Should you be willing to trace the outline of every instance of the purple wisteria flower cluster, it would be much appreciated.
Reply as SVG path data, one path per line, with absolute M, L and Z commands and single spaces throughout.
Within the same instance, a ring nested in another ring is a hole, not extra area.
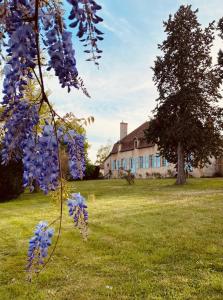
M 48 137 L 43 131 L 39 137 L 36 131 L 39 123 L 39 115 L 43 102 L 49 103 L 44 89 L 41 68 L 49 71 L 53 69 L 62 87 L 67 87 L 69 92 L 72 87 L 79 88 L 78 73 L 76 66 L 75 52 L 72 41 L 72 33 L 67 30 L 63 15 L 63 4 L 53 0 L 43 2 L 36 0 L 9 0 L 5 2 L 0 1 L 0 10 L 5 12 L 0 22 L 1 32 L 0 39 L 4 46 L 1 50 L 7 54 L 4 70 L 3 97 L 1 104 L 4 110 L 0 117 L 5 123 L 5 137 L 3 141 L 3 163 L 7 163 L 10 158 L 24 154 L 25 171 L 24 178 L 25 185 L 29 185 L 32 178 L 36 180 L 42 190 L 46 191 L 57 188 L 58 166 L 58 146 L 55 142 L 54 130 L 50 131 Z M 94 32 L 98 32 L 94 25 L 103 20 L 96 15 L 96 11 L 101 8 L 95 1 L 88 1 L 78 0 L 70 2 L 73 6 L 70 16 L 73 22 L 79 23 L 79 37 L 81 28 L 83 27 L 83 34 L 87 32 L 87 28 L 92 27 Z M 76 179 L 83 177 L 84 166 L 83 143 L 84 137 L 73 133 L 69 133 L 76 136 L 66 140 L 69 155 L 71 175 Z M 25 93 L 29 80 L 35 78 L 40 85 L 41 93 L 34 103 L 27 99 Z M 48 63 L 41 64 L 42 58 L 40 52 L 43 44 L 48 54 Z M 95 41 L 92 36 L 87 38 L 94 49 Z M 51 164 L 52 168 L 47 169 Z M 52 171 L 51 177 L 48 175 Z M 39 69 L 39 78 L 37 75 Z M 96 33 L 100 36 L 100 32 Z
M 70 199 L 68 199 L 67 203 L 69 210 L 69 215 L 73 218 L 75 226 L 79 228 L 82 235 L 85 240 L 87 237 L 87 233 L 88 217 L 87 206 L 85 202 L 85 198 L 79 193 L 72 193 Z
M 4 127 L 5 134 L 4 138 L 2 142 L 3 149 L 1 153 L 2 159 L 2 164 L 7 164 L 10 159 L 13 158 L 18 159 L 22 156 L 22 152 L 28 136 L 33 135 L 34 127 L 39 123 L 38 107 L 35 105 L 30 106 L 28 102 L 24 101 L 20 101 L 14 108 L 11 116 L 7 118 Z
M 37 272 L 41 269 L 40 268 L 44 263 L 44 261 L 48 254 L 48 249 L 52 242 L 52 238 L 54 233 L 53 229 L 48 227 L 48 223 L 46 222 L 41 221 L 36 227 L 34 232 L 34 236 L 31 238 L 29 242 L 28 257 L 27 272 Z
M 97 60 L 101 58 L 102 50 L 98 49 L 97 42 L 103 40 L 102 33 L 95 25 L 103 21 L 103 19 L 97 15 L 97 11 L 101 9 L 101 6 L 97 4 L 94 0 L 66 0 L 73 6 L 70 13 L 69 18 L 72 22 L 70 23 L 70 27 L 73 28 L 78 27 L 77 35 L 84 44 L 84 47 L 86 47 L 85 53 L 89 53 L 93 56 L 86 60 L 90 61 L 94 61 L 97 66 L 98 64 Z
M 49 100 L 45 89 L 44 72 L 53 70 L 61 86 L 70 92 L 72 88 L 80 88 L 88 96 L 82 80 L 78 77 L 78 73 L 72 34 L 67 28 L 63 1 L 51 0 L 44 1 L 38 0 L 0 0 L 0 65 L 4 64 L 3 96 L 0 104 L 3 111 L 0 115 L 0 120 L 4 122 L 4 131 L 0 156 L 1 154 L 3 164 L 7 164 L 10 159 L 22 159 L 24 168 L 23 181 L 25 187 L 29 187 L 32 192 L 35 183 L 45 193 L 55 190 L 60 185 L 61 190 L 60 197 L 60 215 L 53 223 L 59 220 L 59 229 L 55 246 L 50 255 L 50 258 L 54 251 L 61 232 L 63 209 L 63 182 L 60 155 L 61 148 L 66 149 L 69 160 L 70 174 L 75 179 L 83 177 L 85 169 L 85 158 L 84 145 L 85 137 L 74 130 L 70 130 L 57 124 L 66 123 L 55 111 Z M 97 43 L 103 39 L 103 33 L 95 26 L 103 20 L 96 13 L 102 8 L 93 0 L 67 0 L 72 6 L 69 18 L 70 28 L 77 28 L 77 35 L 86 48 L 85 52 L 93 55 L 88 60 L 98 65 L 98 60 L 102 52 L 98 47 Z M 27 270 L 37 272 L 47 256 L 54 230 L 45 222 L 40 222 L 36 227 L 34 237 L 29 241 L 28 262 Z M 75 225 L 79 227 L 84 237 L 87 238 L 87 227 L 88 215 L 84 198 L 79 194 L 72 194 L 70 199 L 68 199 L 69 213 L 73 216 Z M 36 96 L 28 96 L 29 82 L 37 82 L 39 90 Z M 46 107 L 47 117 L 41 115 Z
M 67 145 L 67 149 L 69 157 L 69 163 L 70 173 L 71 175 L 74 179 L 83 178 L 85 172 L 86 166 L 84 150 L 84 140 L 85 142 L 84 136 L 79 134 L 74 130 L 69 130 L 63 137 L 63 142 Z
M 33 184 L 34 182 L 46 193 L 53 191 L 59 186 L 59 165 L 58 148 L 65 144 L 69 157 L 70 174 L 75 179 L 82 178 L 85 170 L 84 138 L 84 136 L 79 134 L 73 130 L 68 130 L 67 132 L 61 127 L 55 132 L 53 125 L 46 124 L 43 128 L 41 134 L 36 135 L 35 137 L 31 134 L 28 136 L 23 144 L 23 154 L 24 174 L 23 179 L 25 187 L 29 186 L 32 191 L 34 188 Z
M 44 37 L 43 41 L 46 47 L 50 59 L 48 65 L 47 70 L 49 71 L 54 68 L 55 74 L 59 79 L 59 81 L 62 87 L 68 87 L 68 92 L 70 92 L 72 87 L 79 88 L 77 79 L 78 73 L 76 66 L 75 51 L 73 48 L 72 39 L 72 33 L 66 30 L 66 26 L 63 20 L 58 17 L 53 19 L 52 14 L 42 13 L 42 19 L 44 28 L 46 31 L 45 39 Z
M 27 78 L 33 78 L 33 74 L 32 71 L 36 66 L 37 48 L 35 38 L 34 23 L 25 21 L 27 15 L 34 15 L 34 1 L 25 1 L 19 0 L 17 1 L 7 1 L 8 5 L 5 8 L 6 12 L 4 28 L 4 34 L 7 38 L 7 43 L 4 43 L 7 56 L 4 72 L 5 77 L 3 84 L 3 99 L 2 104 L 5 108 L 4 114 L 8 115 L 13 112 L 14 107 L 18 105 L 18 103 L 24 100 L 24 91 L 27 84 Z
M 55 190 L 58 186 L 59 170 L 58 144 L 54 131 L 53 125 L 45 125 L 41 134 L 34 137 L 33 135 L 29 135 L 24 143 L 23 153 L 23 157 L 24 173 L 23 177 L 24 187 L 29 186 L 32 191 L 34 188 L 33 183 L 35 182 L 46 194 L 49 191 Z

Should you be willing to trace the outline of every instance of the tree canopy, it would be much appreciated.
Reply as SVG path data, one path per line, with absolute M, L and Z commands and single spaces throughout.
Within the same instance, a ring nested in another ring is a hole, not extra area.
M 168 21 L 164 22 L 164 30 L 167 36 L 165 40 L 158 47 L 162 54 L 156 58 L 153 69 L 154 73 L 153 79 L 158 89 L 159 95 L 153 117 L 149 123 L 149 127 L 145 134 L 147 139 L 157 144 L 161 153 L 170 162 L 176 164 L 177 170 L 177 183 L 182 184 L 186 182 L 185 171 L 185 166 L 188 164 L 194 167 L 201 167 L 209 163 L 210 157 L 222 154 L 222 139 L 221 135 L 222 123 L 222 109 L 218 107 L 218 101 L 222 98 L 219 90 L 221 82 L 220 67 L 212 65 L 211 48 L 213 43 L 215 26 L 213 21 L 208 27 L 203 29 L 197 18 L 198 10 L 193 11 L 191 5 L 185 6 L 182 5 L 174 16 L 170 15 Z
M 108 156 L 111 151 L 112 147 L 112 145 L 110 141 L 108 141 L 107 145 L 101 146 L 99 148 L 97 152 L 96 158 L 96 162 L 94 162 L 98 165 L 99 165 L 103 164 L 105 160 Z

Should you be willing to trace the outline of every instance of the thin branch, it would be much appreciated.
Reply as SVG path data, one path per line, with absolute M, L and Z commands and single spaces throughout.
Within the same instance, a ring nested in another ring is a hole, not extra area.
M 54 126 L 54 130 L 57 142 L 58 152 L 59 171 L 60 177 L 60 210 L 59 223 L 59 227 L 56 241 L 52 250 L 47 260 L 44 264 L 42 268 L 38 273 L 39 274 L 44 269 L 51 259 L 56 249 L 59 239 L 61 235 L 62 224 L 63 206 L 63 190 L 62 173 L 62 169 L 60 156 L 60 152 L 59 141 L 57 133 L 57 127 L 53 110 L 51 110 L 52 115 L 53 119 Z
M 35 36 L 37 52 L 37 57 L 39 73 L 39 79 L 34 70 L 34 73 L 40 85 L 42 94 L 42 100 L 41 98 L 40 109 L 41 107 L 43 102 L 47 103 L 48 106 L 50 110 L 54 126 L 54 130 L 57 142 L 58 154 L 59 171 L 60 179 L 61 190 L 60 193 L 60 210 L 59 223 L 59 227 L 56 241 L 47 261 L 44 264 L 42 268 L 39 272 L 38 274 L 44 269 L 49 262 L 55 251 L 61 234 L 62 223 L 63 207 L 63 192 L 62 173 L 62 169 L 60 155 L 60 150 L 58 137 L 57 132 L 57 127 L 55 119 L 55 113 L 47 97 L 44 86 L 43 74 L 41 64 L 40 48 L 39 43 L 39 26 L 38 22 L 39 18 L 39 0 L 36 0 L 35 3 Z

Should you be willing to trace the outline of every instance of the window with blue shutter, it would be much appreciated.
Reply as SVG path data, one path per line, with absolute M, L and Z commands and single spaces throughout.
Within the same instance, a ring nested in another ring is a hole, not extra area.
M 189 172 L 193 172 L 193 168 L 191 164 L 190 163 L 186 163 L 185 166 L 185 171 Z
M 135 166 L 136 171 L 138 168 L 138 157 L 137 157 L 135 159 L 134 157 Z
M 164 157 L 161 157 L 161 166 L 164 167 L 166 166 L 166 161 Z
M 126 170 L 127 168 L 126 169 L 127 165 L 126 167 L 127 160 L 125 159 L 123 159 L 123 169 Z
M 134 158 L 132 158 L 132 169 L 131 169 L 134 174 L 136 171 L 136 159 Z
M 149 155 L 149 168 L 152 168 L 152 155 Z
M 161 164 L 160 166 L 160 157 L 158 153 L 156 156 L 156 167 L 159 168 L 160 168 Z
M 132 169 L 133 167 L 133 162 L 132 158 L 129 158 L 129 169 Z
M 168 162 L 165 158 L 166 157 L 162 157 L 161 159 L 162 161 L 162 165 L 163 167 L 167 167 L 169 163 Z
M 154 155 L 151 155 L 152 167 L 152 168 L 156 168 L 156 159 Z
M 149 167 L 149 156 L 145 156 L 145 168 L 148 169 Z
M 142 168 L 142 157 L 138 157 L 138 168 Z
M 143 168 L 143 156 L 139 156 L 138 159 L 138 167 L 139 169 Z
M 146 166 L 146 156 L 143 156 L 143 167 L 145 170 Z

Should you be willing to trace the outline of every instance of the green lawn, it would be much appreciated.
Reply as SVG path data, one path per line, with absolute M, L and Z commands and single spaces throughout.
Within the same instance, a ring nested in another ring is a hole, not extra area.
M 57 299 L 81 300 L 114 299 L 205 299 L 223 299 L 223 179 L 190 179 L 188 184 L 183 187 L 173 185 L 174 180 L 162 180 L 138 180 L 134 186 L 127 185 L 125 181 L 118 180 L 104 181 L 95 181 L 72 183 L 70 189 L 75 192 L 80 191 L 88 198 L 89 214 L 89 239 L 85 243 L 81 238 L 78 231 L 74 229 L 72 221 L 67 215 L 67 210 L 65 205 L 62 237 L 52 261 L 44 272 L 30 284 L 25 279 L 26 275 L 24 270 L 28 241 L 36 224 L 40 220 L 52 221 L 57 215 L 58 207 L 48 198 L 41 194 L 25 194 L 19 199 L 6 203 L 0 203 L 0 255 L 1 259 L 0 272 L 0 300 L 11 299 Z

